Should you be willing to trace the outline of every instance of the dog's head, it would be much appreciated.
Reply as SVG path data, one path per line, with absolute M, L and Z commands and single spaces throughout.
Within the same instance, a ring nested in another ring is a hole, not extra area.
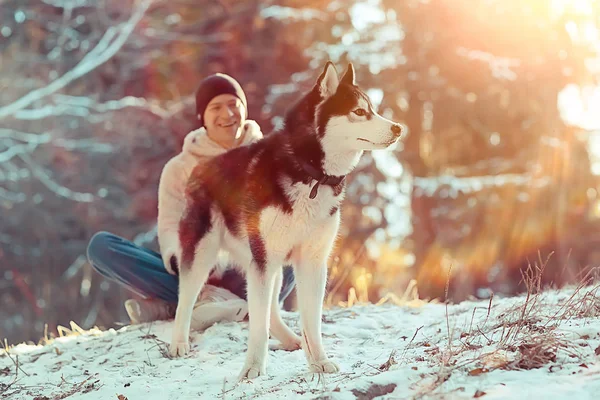
M 320 102 L 316 109 L 316 130 L 324 150 L 347 151 L 356 151 L 385 149 L 394 143 L 400 138 L 402 131 L 401 125 L 381 116 L 375 111 L 369 98 L 355 83 L 354 67 L 350 64 L 340 80 L 333 64 L 328 62 L 313 88 L 313 92 L 318 94 Z

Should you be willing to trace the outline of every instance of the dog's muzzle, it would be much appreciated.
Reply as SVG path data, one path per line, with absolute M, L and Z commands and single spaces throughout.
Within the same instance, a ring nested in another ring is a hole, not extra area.
M 391 130 L 394 135 L 396 138 L 400 137 L 402 133 L 402 129 L 401 125 L 397 124 L 395 124 L 391 126 Z

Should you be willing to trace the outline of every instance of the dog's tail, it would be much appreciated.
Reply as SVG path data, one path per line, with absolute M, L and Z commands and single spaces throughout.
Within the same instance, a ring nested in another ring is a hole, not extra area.
M 179 270 L 189 270 L 194 259 L 195 251 L 197 245 L 206 235 L 212 229 L 211 214 L 211 203 L 206 195 L 202 196 L 197 196 L 193 199 L 189 199 L 188 204 L 179 224 L 179 238 L 182 249 L 181 259 L 180 261 Z
M 175 275 L 179 275 L 179 264 L 177 258 L 173 253 L 169 258 L 169 265 L 171 269 Z

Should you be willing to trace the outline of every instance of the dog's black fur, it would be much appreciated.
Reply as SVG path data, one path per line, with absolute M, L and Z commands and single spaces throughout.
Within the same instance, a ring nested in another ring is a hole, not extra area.
M 259 268 L 264 269 L 266 262 L 265 246 L 258 229 L 260 211 L 269 206 L 279 207 L 285 213 L 292 213 L 292 204 L 280 183 L 285 176 L 292 184 L 299 182 L 307 184 L 319 178 L 315 174 L 326 177 L 322 167 L 324 154 L 318 138 L 324 134 L 328 120 L 333 116 L 348 114 L 358 96 L 365 98 L 372 109 L 370 101 L 352 83 L 353 78 L 345 75 L 341 81 L 335 96 L 326 100 L 321 107 L 316 130 L 314 125 L 316 108 L 322 101 L 319 89 L 320 81 L 287 112 L 283 127 L 251 145 L 233 149 L 195 168 L 189 179 L 187 189 L 188 208 L 180 224 L 179 233 L 183 251 L 181 268 L 189 268 L 193 258 L 195 246 L 211 229 L 211 209 L 215 205 L 223 215 L 228 230 L 234 236 L 239 236 L 244 223 L 253 257 Z M 334 193 L 338 197 L 346 187 L 343 177 L 332 177 Z M 333 216 L 339 209 L 339 204 L 330 211 Z

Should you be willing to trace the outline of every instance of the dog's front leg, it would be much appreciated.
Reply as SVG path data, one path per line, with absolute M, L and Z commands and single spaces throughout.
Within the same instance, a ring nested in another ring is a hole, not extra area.
M 245 364 L 239 376 L 240 381 L 246 378 L 252 379 L 258 376 L 266 374 L 266 364 L 268 352 L 268 336 L 270 321 L 270 315 L 271 295 L 273 290 L 274 282 L 272 271 L 267 268 L 261 271 L 254 262 L 247 271 L 247 290 L 249 317 L 249 332 L 248 345 Z
M 323 263 L 312 265 L 307 263 L 299 265 L 295 270 L 297 285 L 297 290 L 302 329 L 302 342 L 309 367 L 311 371 L 319 373 L 331 373 L 338 372 L 339 368 L 337 364 L 327 358 L 322 342 L 321 329 L 322 305 L 324 298 L 327 275 L 327 266 Z
M 315 230 L 311 236 L 300 248 L 300 253 L 296 255 L 294 269 L 297 285 L 298 302 L 302 328 L 302 343 L 310 370 L 318 373 L 333 373 L 339 371 L 338 365 L 328 359 L 323 346 L 321 334 L 321 322 L 327 277 L 327 261 L 331 252 L 339 223 L 339 213 L 336 213 L 325 223 Z

